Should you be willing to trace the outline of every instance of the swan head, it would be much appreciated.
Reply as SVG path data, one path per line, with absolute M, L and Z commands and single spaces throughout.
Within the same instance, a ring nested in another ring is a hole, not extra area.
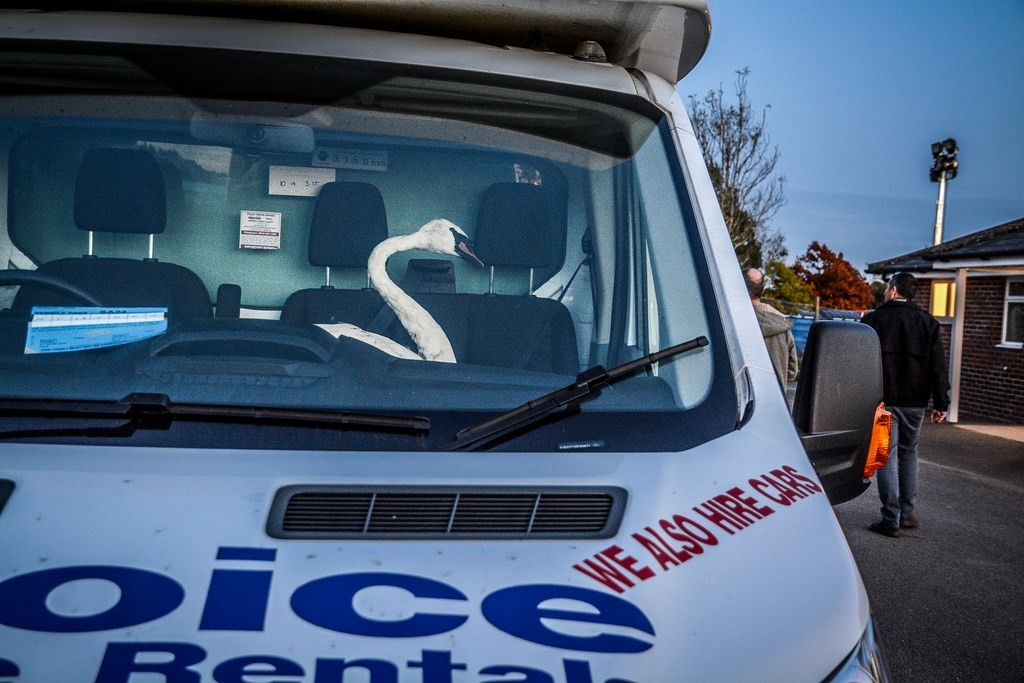
M 440 254 L 458 256 L 481 268 L 485 268 L 484 264 L 474 252 L 472 241 L 462 229 L 447 219 L 434 219 L 423 225 L 418 232 L 424 239 L 424 249 Z

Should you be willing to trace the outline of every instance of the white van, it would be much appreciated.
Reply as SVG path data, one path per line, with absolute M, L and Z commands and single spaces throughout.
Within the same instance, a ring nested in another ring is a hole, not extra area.
M 868 327 L 823 322 L 812 329 L 792 415 L 773 373 L 705 167 L 675 86 L 705 52 L 710 26 L 705 0 L 171 1 L 45 3 L 0 11 L 0 463 L 0 681 L 7 683 L 673 683 L 683 681 L 886 681 L 888 675 L 860 576 L 830 505 L 864 492 L 872 424 L 881 394 L 877 339 Z

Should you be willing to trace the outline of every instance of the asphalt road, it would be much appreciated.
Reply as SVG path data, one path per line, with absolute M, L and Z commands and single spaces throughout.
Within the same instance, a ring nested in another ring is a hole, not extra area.
M 961 426 L 926 424 L 921 436 L 921 492 L 916 511 L 922 525 L 893 539 L 870 532 L 866 527 L 881 517 L 875 486 L 858 498 L 834 508 L 860 569 L 895 682 L 902 683 L 959 681 L 1024 682 L 1024 492 L 1024 442 L 977 433 Z

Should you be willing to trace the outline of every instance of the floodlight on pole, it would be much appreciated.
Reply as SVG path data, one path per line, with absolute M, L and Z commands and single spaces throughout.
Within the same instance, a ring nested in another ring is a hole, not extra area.
M 933 162 L 930 172 L 930 181 L 939 183 L 939 193 L 937 202 L 936 217 L 933 233 L 933 245 L 939 245 L 942 241 L 946 187 L 946 182 L 956 177 L 958 166 L 957 154 L 958 150 L 956 141 L 950 137 L 943 141 L 931 144 Z

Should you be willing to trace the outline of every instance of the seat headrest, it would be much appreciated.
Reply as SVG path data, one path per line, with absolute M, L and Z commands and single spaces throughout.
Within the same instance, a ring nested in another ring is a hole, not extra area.
M 476 253 L 487 266 L 502 266 L 544 268 L 559 268 L 564 257 L 565 226 L 563 216 L 557 211 L 549 192 L 536 185 L 509 182 L 493 184 L 484 194 L 478 215 L 474 240 Z
M 309 237 L 308 260 L 311 265 L 323 267 L 366 267 L 369 256 L 374 247 L 388 237 L 388 226 L 383 198 L 376 186 L 367 183 L 349 182 L 332 182 L 324 185 L 319 192 L 314 209 Z
M 77 228 L 84 231 L 143 234 L 158 234 L 164 232 L 166 225 L 166 192 L 163 175 L 158 163 L 148 151 L 136 149 L 98 148 L 86 151 L 80 164 L 75 188 L 74 217 Z

